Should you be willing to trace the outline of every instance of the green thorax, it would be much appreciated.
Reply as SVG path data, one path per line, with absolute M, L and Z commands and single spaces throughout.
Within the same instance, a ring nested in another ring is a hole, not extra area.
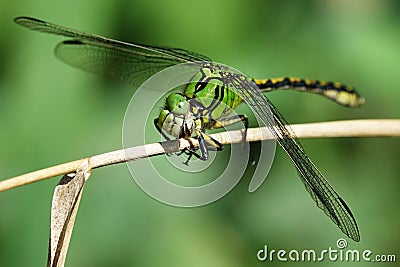
M 183 93 L 190 101 L 195 100 L 203 106 L 204 110 L 202 116 L 207 117 L 213 120 L 217 120 L 222 117 L 229 115 L 237 106 L 244 101 L 232 90 L 228 89 L 227 76 L 232 75 L 238 75 L 217 65 L 209 64 L 204 64 L 198 73 L 193 77 L 192 81 L 188 84 Z

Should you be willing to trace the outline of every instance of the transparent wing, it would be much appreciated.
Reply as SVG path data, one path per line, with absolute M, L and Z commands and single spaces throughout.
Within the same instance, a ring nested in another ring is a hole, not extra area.
M 358 242 L 360 239 L 359 231 L 354 217 L 350 209 L 344 201 L 336 192 L 311 161 L 308 157 L 297 139 L 293 131 L 274 105 L 265 97 L 257 86 L 250 80 L 242 75 L 234 75 L 227 80 L 228 86 L 233 89 L 252 109 L 266 125 L 270 126 L 271 131 L 276 137 L 278 142 L 293 162 L 306 189 L 314 200 L 319 208 L 323 210 L 340 229 L 350 238 Z
M 211 61 L 208 57 L 189 51 L 177 48 L 170 48 L 158 46 L 151 46 L 124 42 L 107 38 L 97 35 L 83 32 L 33 18 L 25 17 L 19 17 L 15 19 L 16 23 L 32 30 L 69 37 L 74 39 L 62 42 L 56 47 L 55 54 L 59 59 L 72 66 L 88 71 L 104 75 L 137 85 L 147 78 L 161 70 L 170 66 L 185 62 L 204 61 Z
M 65 41 L 57 45 L 55 52 L 56 57 L 67 64 L 85 71 L 106 76 L 138 86 L 144 82 L 149 77 L 165 68 L 169 67 L 178 63 L 178 62 L 166 58 L 162 56 L 143 54 L 145 53 L 133 53 L 120 47 L 110 47 L 109 45 L 101 43 L 94 43 L 87 41 L 72 40 Z

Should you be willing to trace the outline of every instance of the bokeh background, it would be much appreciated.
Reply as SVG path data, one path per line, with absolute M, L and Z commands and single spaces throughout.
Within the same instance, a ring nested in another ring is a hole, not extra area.
M 293 92 L 278 92 L 268 94 L 289 122 L 297 123 L 366 118 L 399 118 L 400 24 L 400 3 L 394 0 L 254 1 L 235 0 L 223 1 L 156 1 L 100 0 L 90 1 L 0 0 L 0 172 L 3 179 L 57 164 L 121 148 L 122 122 L 126 107 L 133 93 L 132 87 L 103 79 L 68 67 L 54 58 L 51 50 L 62 38 L 28 31 L 14 24 L 11 19 L 21 15 L 32 16 L 75 28 L 127 41 L 180 47 L 207 55 L 216 61 L 225 63 L 255 77 L 296 76 L 315 79 L 337 80 L 355 86 L 367 100 L 365 106 L 358 109 L 346 109 L 317 96 Z M 330 246 L 336 248 L 336 240 L 344 235 L 314 204 L 297 176 L 296 170 L 283 152 L 279 148 L 268 178 L 259 190 L 251 194 L 246 190 L 251 177 L 244 177 L 236 188 L 221 200 L 203 207 L 187 209 L 172 207 L 156 201 L 144 193 L 134 182 L 124 164 L 94 170 L 85 188 L 67 258 L 67 266 L 232 266 L 281 265 L 277 261 L 260 263 L 256 258 L 257 251 L 267 244 L 270 249 L 326 249 Z M 375 253 L 400 255 L 399 162 L 400 140 L 396 138 L 342 138 L 303 140 L 303 145 L 311 158 L 350 206 L 357 220 L 361 233 L 361 243 L 355 243 L 348 239 L 348 249 L 370 249 Z M 48 180 L 0 193 L 0 266 L 45 266 L 46 262 L 52 192 L 59 178 Z M 319 266 L 348 266 L 356 263 L 323 261 Z M 294 263 L 305 267 L 310 263 Z

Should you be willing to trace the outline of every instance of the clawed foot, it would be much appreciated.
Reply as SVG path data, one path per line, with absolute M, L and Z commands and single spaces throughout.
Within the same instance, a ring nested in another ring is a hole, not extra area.
M 194 156 L 199 159 L 201 159 L 201 156 L 195 152 L 197 151 L 189 148 L 185 148 L 185 149 L 178 153 L 176 154 L 179 156 L 184 155 L 182 154 L 188 155 L 188 158 L 182 163 L 185 165 L 189 166 L 189 164 L 188 164 L 192 157 Z

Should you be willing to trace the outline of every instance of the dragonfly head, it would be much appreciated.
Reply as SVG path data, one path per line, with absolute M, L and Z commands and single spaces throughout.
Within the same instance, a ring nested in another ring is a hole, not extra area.
M 165 107 L 161 112 L 157 120 L 157 125 L 160 129 L 176 138 L 181 138 L 190 137 L 194 131 L 194 127 L 195 123 L 189 109 L 189 103 L 186 98 L 181 94 L 175 93 L 167 96 Z

